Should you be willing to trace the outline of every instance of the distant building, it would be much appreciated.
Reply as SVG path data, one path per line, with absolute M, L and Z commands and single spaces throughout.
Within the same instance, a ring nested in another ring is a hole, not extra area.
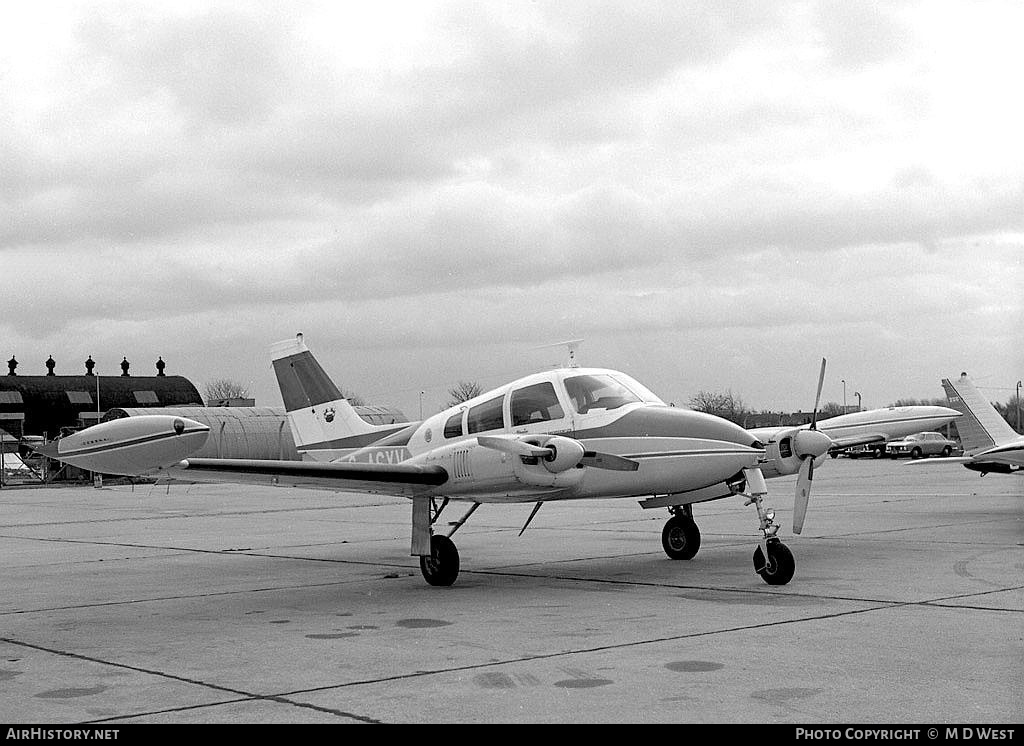
M 202 406 L 202 398 L 195 386 L 185 377 L 163 375 L 163 360 L 157 362 L 157 376 L 134 376 L 129 374 L 130 363 L 125 358 L 120 362 L 121 374 L 114 376 L 94 375 L 95 362 L 90 357 L 85 363 L 85 375 L 58 375 L 53 371 L 56 364 L 51 356 L 45 363 L 48 373 L 41 375 L 21 375 L 14 371 L 19 364 L 13 357 L 8 362 L 9 374 L 0 376 L 0 424 L 11 436 L 38 435 L 51 439 L 58 436 L 62 428 L 80 428 L 97 422 L 107 410 L 116 407 L 142 408 L 176 406 Z
M 772 412 L 765 412 L 749 414 L 744 421 L 743 426 L 749 429 L 771 427 L 788 427 L 808 424 L 812 421 L 813 413 L 798 411 L 794 413 Z M 819 414 L 819 421 L 823 419 Z

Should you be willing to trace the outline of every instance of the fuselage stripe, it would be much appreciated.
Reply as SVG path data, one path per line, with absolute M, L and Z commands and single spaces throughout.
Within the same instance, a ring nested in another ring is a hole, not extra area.
M 205 432 L 209 429 L 192 428 L 183 430 L 182 433 L 172 432 L 150 435 L 117 442 L 107 443 L 66 451 L 58 451 L 58 458 L 81 456 L 110 451 L 175 437 L 181 437 L 185 435 Z
M 686 456 L 721 455 L 750 455 L 762 452 L 755 449 L 708 449 L 706 450 L 695 449 L 691 450 L 687 450 L 656 452 L 648 452 L 633 454 L 626 454 L 622 457 L 633 459 L 658 458 Z

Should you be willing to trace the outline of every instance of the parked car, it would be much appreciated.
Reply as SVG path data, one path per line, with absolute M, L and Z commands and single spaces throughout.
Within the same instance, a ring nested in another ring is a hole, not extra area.
M 933 455 L 939 455 L 945 457 L 949 456 L 955 451 L 961 450 L 958 443 L 945 437 L 938 432 L 921 432 L 901 439 L 889 442 L 886 446 L 886 450 L 890 457 L 895 459 L 905 455 L 913 459 L 917 459 Z
M 863 457 L 868 458 L 879 458 L 886 454 L 886 444 L 884 443 L 876 443 L 864 444 L 850 447 L 845 450 L 846 455 L 851 459 L 855 459 Z

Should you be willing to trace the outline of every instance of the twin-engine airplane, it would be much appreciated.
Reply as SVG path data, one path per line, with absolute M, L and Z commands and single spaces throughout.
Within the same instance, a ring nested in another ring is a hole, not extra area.
M 942 384 L 951 407 L 955 408 L 963 414 L 963 418 L 957 421 L 957 430 L 964 448 L 964 456 L 927 459 L 919 462 L 931 465 L 939 463 L 960 463 L 966 468 L 980 472 L 983 477 L 990 472 L 1008 474 L 1015 472 L 1024 473 L 1024 436 L 1016 433 L 985 397 L 979 391 L 965 373 L 957 380 L 942 379 Z M 918 461 L 907 462 L 916 465 Z
M 796 567 L 791 551 L 778 539 L 774 511 L 766 506 L 765 470 L 772 476 L 798 474 L 793 530 L 802 531 L 815 459 L 823 459 L 834 441 L 814 426 L 776 431 L 767 446 L 754 434 L 720 417 L 669 406 L 631 376 L 609 369 L 568 367 L 526 376 L 418 422 L 383 425 L 369 424 L 359 416 L 298 336 L 272 346 L 273 364 L 297 448 L 304 461 L 187 458 L 187 454 L 201 446 L 208 427 L 185 418 L 163 415 L 130 417 L 96 425 L 45 447 L 44 454 L 99 473 L 135 475 L 153 474 L 187 482 L 237 482 L 324 489 L 331 488 L 407 497 L 412 501 L 412 555 L 419 556 L 422 575 L 431 585 L 452 585 L 459 572 L 459 555 L 451 537 L 482 503 L 535 503 L 523 531 L 547 500 L 633 497 L 645 508 L 667 507 L 671 515 L 662 532 L 662 547 L 671 559 L 690 559 L 699 551 L 700 534 L 692 514 L 692 504 L 741 494 L 757 510 L 760 538 L 753 557 L 755 570 L 769 585 L 788 584 Z M 441 513 L 452 500 L 471 504 L 446 534 L 433 532 Z M 815 411 L 824 378 L 823 360 Z

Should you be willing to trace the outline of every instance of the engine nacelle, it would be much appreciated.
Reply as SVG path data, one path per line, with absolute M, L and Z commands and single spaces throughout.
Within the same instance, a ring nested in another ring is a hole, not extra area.
M 801 428 L 787 428 L 776 432 L 765 445 L 765 456 L 768 462 L 761 467 L 765 477 L 783 476 L 798 473 L 801 464 L 801 460 L 794 450 L 794 437 Z
M 803 458 L 810 457 L 817 459 L 825 455 L 833 444 L 830 438 L 822 432 L 806 428 L 793 427 L 780 430 L 772 435 L 765 447 L 766 456 L 768 463 L 761 468 L 766 477 L 795 474 L 799 471 Z
M 573 440 L 559 437 L 553 448 L 550 462 L 541 456 L 532 459 L 480 445 L 474 440 L 467 440 L 446 445 L 411 459 L 409 463 L 434 464 L 442 466 L 449 475 L 449 480 L 440 490 L 442 494 L 465 496 L 514 496 L 520 493 L 535 493 L 538 488 L 560 489 L 572 487 L 581 481 L 585 470 L 573 468 L 584 454 L 581 445 L 578 456 L 574 456 Z M 538 436 L 546 442 L 555 436 Z M 563 465 L 570 461 L 568 468 Z
M 548 456 L 539 457 L 539 461 L 549 472 L 557 474 L 563 472 L 576 466 L 584 456 L 585 449 L 578 441 L 557 435 L 543 435 L 533 437 L 523 438 L 524 442 L 547 448 L 550 452 Z

